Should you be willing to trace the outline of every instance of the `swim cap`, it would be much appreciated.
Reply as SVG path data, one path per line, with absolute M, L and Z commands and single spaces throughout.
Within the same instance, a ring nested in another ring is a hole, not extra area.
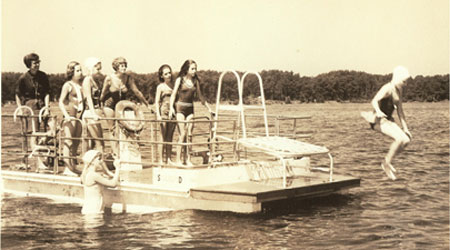
M 92 162 L 96 157 L 101 156 L 101 153 L 97 150 L 90 150 L 86 152 L 82 158 L 82 162 L 83 160 L 84 164 L 88 164 L 92 163 Z
M 402 66 L 397 66 L 393 71 L 392 82 L 395 84 L 399 83 L 410 77 L 409 70 Z
M 88 71 L 92 72 L 93 68 L 99 63 L 100 63 L 100 60 L 98 58 L 92 57 L 90 57 L 85 60 L 84 65 L 88 70 Z

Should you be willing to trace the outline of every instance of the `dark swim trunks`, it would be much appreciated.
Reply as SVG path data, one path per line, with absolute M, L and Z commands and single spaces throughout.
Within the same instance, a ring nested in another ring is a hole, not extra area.
M 186 117 L 194 113 L 194 108 L 192 103 L 177 102 L 176 105 L 176 111 L 177 113 L 181 113 Z

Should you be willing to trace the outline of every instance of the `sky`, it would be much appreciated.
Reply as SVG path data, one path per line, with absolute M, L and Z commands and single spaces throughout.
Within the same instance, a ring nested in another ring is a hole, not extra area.
M 104 74 L 112 73 L 111 61 L 120 56 L 127 58 L 129 70 L 139 73 L 155 73 L 161 65 L 166 63 L 172 66 L 174 71 L 178 71 L 185 60 L 192 59 L 197 62 L 199 70 L 212 70 L 221 71 L 231 69 L 242 71 L 253 70 L 257 71 L 274 69 L 298 73 L 302 76 L 313 76 L 335 70 L 353 70 L 376 74 L 389 74 L 396 65 L 403 65 L 408 68 L 412 76 L 444 74 L 449 74 L 449 0 L 164 0 L 131 0 L 125 1 L 109 0 L 1 0 L 1 72 L 23 72 L 27 70 L 23 62 L 23 56 L 32 52 L 39 54 L 41 61 L 41 70 L 50 73 L 64 73 L 67 65 L 70 61 L 84 62 L 90 56 L 98 57 L 102 62 Z

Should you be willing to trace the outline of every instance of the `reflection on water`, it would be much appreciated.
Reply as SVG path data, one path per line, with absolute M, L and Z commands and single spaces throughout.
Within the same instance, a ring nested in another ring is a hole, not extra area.
M 273 105 L 268 107 L 268 113 L 282 113 L 286 115 L 305 114 L 313 115 L 313 121 L 301 125 L 304 129 L 317 131 L 310 142 L 326 146 L 331 150 L 335 161 L 335 173 L 362 177 L 361 187 L 349 190 L 346 194 L 339 194 L 312 200 L 301 200 L 270 204 L 264 207 L 264 213 L 252 215 L 217 212 L 193 211 L 166 211 L 144 214 L 118 213 L 105 214 L 97 218 L 87 218 L 80 214 L 81 206 L 74 204 L 59 204 L 47 199 L 28 197 L 18 197 L 7 194 L 2 196 L 2 236 L 1 247 L 7 249 L 49 248 L 56 249 L 145 249 L 153 248 L 170 249 L 198 248 L 310 249 L 449 249 L 449 107 L 447 103 L 406 103 L 404 107 L 409 127 L 413 137 L 412 142 L 400 156 L 393 161 L 398 173 L 398 181 L 389 181 L 379 166 L 392 140 L 371 130 L 359 116 L 359 112 L 370 109 L 369 104 L 321 104 Z M 313 163 L 326 165 L 330 162 L 325 156 Z M 204 110 L 199 106 L 199 113 Z M 2 162 L 9 160 L 2 157 Z

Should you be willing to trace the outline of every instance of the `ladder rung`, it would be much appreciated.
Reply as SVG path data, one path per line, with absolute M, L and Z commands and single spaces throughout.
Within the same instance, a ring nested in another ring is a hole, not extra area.
M 241 111 L 241 110 L 240 106 L 236 105 L 220 105 L 219 108 L 220 110 L 233 111 Z
M 264 110 L 264 108 L 261 104 L 261 106 L 255 105 L 244 105 L 244 109 L 248 109 L 255 110 L 259 109 Z
M 241 107 L 237 105 L 220 105 L 219 108 L 220 110 L 233 111 L 241 111 Z M 264 110 L 264 108 L 263 106 L 255 105 L 244 105 L 243 108 L 245 109 L 256 110 L 261 109 L 259 110 Z

